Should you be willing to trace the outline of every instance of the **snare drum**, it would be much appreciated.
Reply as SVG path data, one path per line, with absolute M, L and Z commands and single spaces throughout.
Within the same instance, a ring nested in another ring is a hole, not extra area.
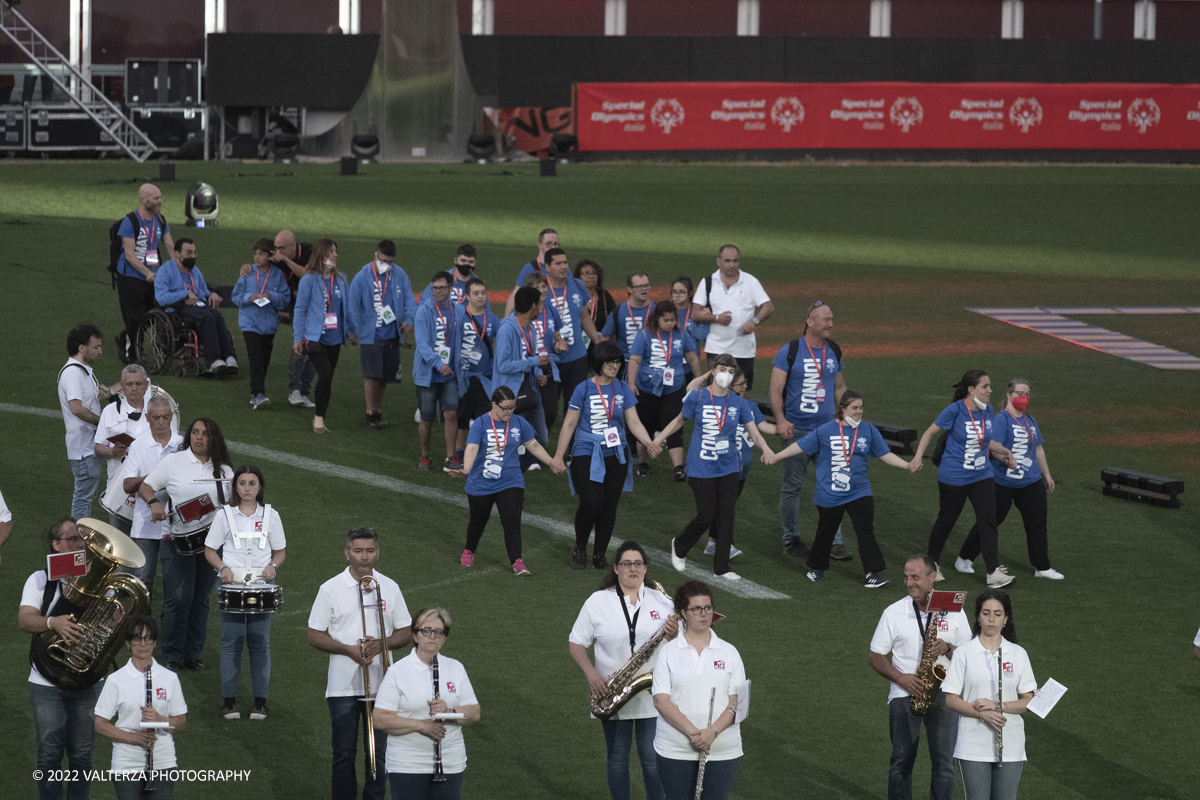
M 179 534 L 172 532 L 171 537 L 176 546 L 179 555 L 192 557 L 203 554 L 205 549 L 205 540 L 210 528 L 206 527 L 192 532 Z
M 274 584 L 221 584 L 218 588 L 219 609 L 224 612 L 239 614 L 258 613 L 274 613 L 282 604 L 282 587 Z

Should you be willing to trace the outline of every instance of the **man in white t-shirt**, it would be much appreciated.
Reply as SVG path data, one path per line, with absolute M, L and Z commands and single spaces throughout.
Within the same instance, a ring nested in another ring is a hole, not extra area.
M 68 783 L 66 795 L 69 800 L 86 800 L 90 795 L 90 779 L 81 776 L 93 768 L 92 753 L 94 737 L 94 709 L 104 681 L 85 689 L 75 690 L 62 689 L 52 683 L 35 667 L 31 667 L 28 679 L 37 741 L 36 771 L 39 797 L 62 797 L 62 759 L 67 758 L 70 771 L 79 777 Z M 23 589 L 18 616 L 19 628 L 35 636 L 52 629 L 68 642 L 78 642 L 84 629 L 75 622 L 69 609 L 56 608 L 62 597 L 58 581 L 50 582 L 45 570 L 39 570 L 28 577 Z M 82 550 L 85 545 L 73 518 L 62 518 L 51 527 L 48 534 L 52 551 L 60 553 Z M 17 792 L 15 781 L 7 791 Z
M 178 451 L 183 442 L 183 436 L 173 429 L 174 410 L 166 396 L 153 396 L 147 401 L 145 418 L 149 426 L 149 434 L 138 437 L 128 450 L 123 466 L 123 491 L 134 495 L 135 501 L 130 536 L 146 557 L 145 564 L 139 568 L 124 568 L 141 580 L 152 595 L 157 566 L 161 558 L 167 560 L 173 555 L 166 523 L 153 520 L 150 508 L 138 492 L 144 479 L 163 458 Z M 166 504 L 169 498 L 166 489 L 154 493 L 161 504 Z M 165 576 L 167 565 L 164 560 L 163 568 Z
M 308 640 L 313 647 L 330 654 L 326 693 L 331 718 L 333 746 L 332 775 L 332 800 L 358 800 L 356 767 L 357 749 L 364 713 L 370 713 L 370 704 L 365 703 L 364 671 L 368 674 L 372 699 L 382 684 L 384 672 L 381 655 L 409 644 L 412 639 L 411 618 L 397 583 L 373 569 L 380 554 L 377 534 L 373 528 L 355 528 L 348 533 L 345 554 L 350 567 L 320 587 L 308 621 Z M 387 734 L 376 730 L 374 739 L 376 766 L 374 779 L 368 773 L 362 796 L 366 800 L 382 800 L 386 791 L 386 758 Z M 369 575 L 378 581 L 378 598 L 374 588 L 360 595 L 360 581 Z M 360 602 L 366 606 L 366 628 L 364 632 Z M 379 620 L 382 613 L 384 631 L 379 630 Z
M 101 411 L 100 402 L 108 399 L 112 392 L 109 387 L 99 385 L 91 365 L 102 353 L 102 334 L 94 325 L 80 325 L 70 331 L 67 339 L 68 359 L 58 375 L 58 397 L 66 431 L 65 439 L 68 458 L 74 478 L 74 489 L 71 511 L 76 518 L 90 517 L 92 504 L 100 482 L 100 457 L 96 455 L 94 438 Z
M 755 331 L 774 311 L 773 304 L 760 283 L 754 276 L 740 270 L 740 251 L 735 245 L 725 244 L 719 250 L 717 260 L 718 270 L 701 281 L 693 298 L 692 318 L 696 323 L 712 325 L 704 350 L 709 360 L 720 354 L 733 355 L 747 380 L 747 391 L 753 388 L 754 362 L 757 347 Z
M 116 484 L 122 481 L 124 460 L 133 441 L 147 433 L 149 428 L 145 415 L 145 404 L 150 385 L 148 374 L 142 365 L 130 364 L 121 371 L 120 394 L 103 408 L 94 436 L 95 454 L 106 460 L 107 474 L 101 504 L 108 513 L 109 523 L 128 535 L 131 529 L 134 500 Z
M 929 625 L 937 625 L 937 640 L 932 651 L 935 656 L 949 660 L 954 649 L 970 641 L 972 636 L 969 618 L 961 610 L 952 614 L 944 612 L 925 613 L 920 611 L 928 602 L 937 572 L 936 565 L 927 555 L 910 556 L 904 567 L 904 579 L 908 596 L 885 608 L 870 644 L 869 663 L 876 672 L 890 682 L 888 701 L 890 734 L 892 746 L 888 780 L 888 800 L 904 800 L 912 797 L 912 772 L 918 750 L 921 725 L 925 725 L 932 768 L 931 800 L 950 800 L 954 788 L 953 757 L 958 727 L 957 715 L 946 707 L 944 696 L 939 689 L 934 705 L 922 716 L 912 711 L 911 696 L 924 691 L 926 686 L 915 676 L 923 655 L 925 635 Z

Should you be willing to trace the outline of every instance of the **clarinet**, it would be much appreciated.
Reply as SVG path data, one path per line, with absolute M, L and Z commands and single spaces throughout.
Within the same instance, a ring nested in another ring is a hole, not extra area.
M 1003 670 L 1002 647 L 998 647 L 997 661 L 998 667 L 998 680 L 997 684 L 998 688 L 998 708 L 1003 719 Z M 1003 729 L 1002 727 L 997 731 L 995 748 L 998 769 L 1003 766 Z
M 708 754 L 702 751 L 699 756 L 697 779 L 694 794 L 694 800 L 701 800 L 703 789 L 703 782 Z M 708 727 L 711 727 L 715 700 L 716 687 L 713 687 L 710 693 L 710 707 L 708 717 Z
M 434 774 L 430 782 L 436 783 L 445 782 L 447 779 L 444 773 L 443 767 L 440 741 L 434 741 Z M 435 655 L 432 663 L 433 685 L 433 695 L 435 700 L 440 698 L 440 687 L 438 657 Z
M 154 770 L 153 753 L 153 745 L 146 750 L 145 763 L 145 776 L 143 789 L 144 793 L 153 791 L 151 776 Z M 149 707 L 153 708 L 153 691 L 151 670 L 153 661 L 150 662 L 145 672 L 145 704 Z

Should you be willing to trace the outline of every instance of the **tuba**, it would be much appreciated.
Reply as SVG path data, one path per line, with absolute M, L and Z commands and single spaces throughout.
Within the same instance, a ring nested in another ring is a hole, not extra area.
M 915 676 L 924 683 L 925 688 L 923 694 L 911 696 L 913 714 L 923 715 L 931 709 L 936 701 L 941 684 L 948 674 L 944 656 L 936 657 L 930 652 L 936 640 L 938 631 L 937 618 L 931 610 L 922 649 L 922 657 Z M 944 611 L 938 616 L 944 616 Z
M 149 610 L 149 595 L 143 583 L 132 575 L 117 572 L 120 567 L 142 567 L 145 562 L 145 555 L 130 538 L 112 526 L 90 517 L 77 521 L 77 528 L 85 543 L 87 563 L 85 575 L 61 580 L 61 597 L 47 616 L 71 614 L 83 630 L 81 641 L 72 644 L 51 629 L 36 635 L 31 642 L 30 660 L 38 672 L 57 687 L 68 690 L 87 689 L 109 673 L 117 653 L 125 643 L 125 631 L 128 620 Z

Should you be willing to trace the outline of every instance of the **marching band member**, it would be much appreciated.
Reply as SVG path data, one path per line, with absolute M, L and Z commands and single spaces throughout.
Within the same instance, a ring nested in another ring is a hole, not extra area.
M 177 765 L 174 737 L 185 729 L 187 708 L 178 676 L 154 660 L 153 653 L 160 632 L 152 616 L 142 615 L 130 620 L 125 639 L 132 655 L 125 667 L 108 676 L 95 707 L 95 731 L 113 741 L 111 771 L 117 800 L 171 800 L 175 783 L 168 775 Z M 140 728 L 142 722 L 169 723 L 166 729 Z M 147 773 L 148 763 L 152 764 L 153 773 Z M 117 719 L 115 726 L 111 720 L 115 715 Z
M 136 438 L 128 450 L 123 466 L 123 490 L 136 498 L 130 536 L 145 556 L 145 564 L 139 568 L 123 568 L 142 581 L 148 592 L 152 595 L 160 554 L 165 554 L 171 545 L 165 522 L 151 520 L 151 509 L 140 495 L 140 487 L 145 477 L 164 458 L 178 451 L 185 438 L 174 429 L 174 413 L 170 400 L 160 395 L 151 395 L 146 404 L 146 419 L 149 425 L 149 434 Z M 157 493 L 158 501 L 165 503 L 168 495 L 161 491 Z M 162 555 L 164 572 L 170 560 L 169 555 Z
M 862 420 L 864 404 L 860 394 L 847 389 L 838 400 L 836 419 L 819 427 L 774 455 L 764 454 L 763 461 L 768 464 L 803 453 L 816 459 L 817 465 L 814 503 L 818 509 L 818 528 L 808 556 L 808 578 L 815 582 L 824 580 L 824 571 L 828 569 L 831 549 L 844 514 L 848 513 L 857 535 L 859 553 L 862 560 L 865 588 L 878 588 L 890 582 L 880 574 L 887 566 L 874 534 L 874 499 L 867 475 L 868 457 L 873 456 L 893 467 L 908 469 L 908 463 L 892 452 L 875 426 Z
M 460 727 L 479 721 L 482 710 L 461 661 L 439 654 L 451 630 L 450 613 L 441 607 L 420 610 L 411 623 L 413 647 L 409 655 L 395 663 L 387 672 L 378 693 L 373 716 L 375 730 L 388 733 L 386 768 L 393 798 L 422 798 L 426 800 L 458 800 L 461 795 L 462 782 L 467 760 L 464 738 Z M 440 720 L 431 717 L 444 713 L 462 713 L 462 719 Z
M 286 539 L 279 514 L 268 505 L 262 505 L 265 483 L 261 470 L 256 465 L 242 465 L 235 470 L 233 483 L 235 494 L 216 516 L 205 540 L 205 557 L 224 585 L 262 581 L 273 584 L 278 568 L 286 558 Z M 270 632 L 272 612 L 240 613 L 222 611 L 221 675 L 224 704 L 222 712 L 225 719 L 240 719 L 241 715 L 236 706 L 241 670 L 241 658 L 243 643 L 248 647 L 254 704 L 250 719 L 259 720 L 266 718 L 271 665 Z
M 617 510 L 623 491 L 633 491 L 632 473 L 627 455 L 627 435 L 632 434 L 639 442 L 649 445 L 651 440 L 636 413 L 637 400 L 628 384 L 615 378 L 625 363 L 617 345 L 604 339 L 591 349 L 590 360 L 595 377 L 580 384 L 571 398 L 558 441 L 554 468 L 565 469 L 564 456 L 568 447 L 573 451 L 569 475 L 572 491 L 580 495 L 575 520 L 576 539 L 571 565 L 572 569 L 586 569 L 586 545 L 593 528 L 596 532 L 592 563 L 598 569 L 609 569 L 605 554 L 614 530 Z
M 670 597 L 645 585 L 649 560 L 640 544 L 627 540 L 617 548 L 614 568 L 604 576 L 600 590 L 590 595 L 580 612 L 569 636 L 569 652 L 587 680 L 593 702 L 605 694 L 607 681 L 660 630 L 664 630 L 668 641 L 675 638 L 679 627 Z M 613 800 L 630 800 L 630 754 L 635 735 L 647 800 L 662 800 L 663 792 L 658 775 L 654 744 L 657 716 L 651 694 L 638 692 L 612 716 L 601 721 L 607 749 L 607 771 L 609 790 Z M 639 668 L 639 674 L 652 671 L 657 659 L 657 652 Z M 594 648 L 595 665 L 587 658 L 588 647 Z M 621 606 L 622 615 L 615 614 L 615 606 Z M 620 351 L 609 342 L 618 359 Z
M 1027 652 L 1017 644 L 1010 597 L 1006 591 L 989 588 L 976 598 L 972 641 L 956 650 L 942 687 L 947 708 L 959 715 L 955 754 L 967 799 L 1015 800 L 1026 754 L 1022 714 L 1033 697 L 1037 686 Z
M 987 584 L 990 589 L 1009 585 L 1014 579 L 999 562 L 995 485 L 992 469 L 988 464 L 989 452 L 1002 460 L 1011 468 L 1015 467 L 1011 452 L 998 443 L 992 444 L 994 434 L 993 409 L 989 401 L 992 391 L 990 379 L 982 370 L 968 370 L 956 385 L 952 401 L 924 433 L 908 468 L 914 473 L 922 468 L 922 457 L 935 432 L 946 431 L 944 452 L 938 465 L 939 512 L 930 533 L 927 553 L 937 566 L 946 542 L 968 499 L 973 506 L 980 545 L 987 571 Z M 939 565 L 936 569 L 937 581 L 945 579 Z
M 108 523 L 127 535 L 131 532 L 133 515 L 133 499 L 120 485 L 124 472 L 123 465 L 129 450 L 134 442 L 149 432 L 146 401 L 150 386 L 149 378 L 143 366 L 131 363 L 123 368 L 120 381 L 121 393 L 101 411 L 95 434 L 95 453 L 106 460 L 106 488 L 100 503 L 108 513 Z M 126 436 L 133 441 L 125 441 Z
M 152 521 L 159 522 L 167 519 L 168 507 L 174 516 L 168 527 L 173 539 L 160 547 L 170 552 L 164 567 L 164 590 L 162 652 L 168 669 L 176 672 L 181 668 L 201 671 L 210 600 L 217 577 L 204 559 L 196 556 L 203 554 L 203 543 L 214 517 L 229 497 L 233 472 L 223 434 L 216 422 L 209 418 L 199 418 L 191 424 L 181 449 L 160 460 L 145 478 L 137 492 L 149 507 Z M 163 491 L 168 495 L 166 508 L 156 493 Z
M 712 590 L 706 583 L 690 581 L 675 589 L 674 608 L 683 621 L 681 634 L 664 644 L 655 667 L 651 693 L 661 724 L 656 725 L 655 747 L 659 775 L 666 800 L 690 800 L 696 795 L 700 753 L 708 754 L 701 788 L 704 800 L 725 800 L 732 788 L 743 751 L 739 725 L 736 719 L 738 702 L 737 689 L 747 681 L 744 666 L 737 648 L 717 636 L 711 628 L 713 617 Z
M 349 565 L 346 570 L 321 585 L 308 620 L 308 641 L 314 648 L 330 654 L 326 692 L 332 727 L 332 800 L 358 800 L 358 787 L 355 763 L 359 730 L 364 728 L 364 701 L 363 668 L 367 667 L 371 687 L 380 687 L 384 672 L 379 656 L 383 649 L 394 650 L 411 643 L 410 617 L 401 591 L 395 582 L 374 569 L 380 554 L 377 532 L 371 528 L 354 528 L 347 533 L 345 555 Z M 362 795 L 365 800 L 383 800 L 386 792 L 385 772 L 382 766 L 387 755 L 387 734 L 375 729 L 376 777 L 367 776 Z M 380 598 L 374 590 L 363 592 L 359 582 L 368 575 L 378 581 Z M 381 602 L 385 629 L 378 629 Z
M 888 778 L 888 800 L 912 800 L 912 772 L 919 746 L 921 725 L 925 726 L 932 770 L 930 800 L 951 800 L 954 781 L 952 762 L 957 734 L 956 722 L 941 693 L 923 716 L 913 712 L 911 697 L 925 692 L 925 683 L 915 675 L 922 660 L 926 632 L 929 625 L 937 625 L 937 639 L 930 652 L 935 657 L 952 656 L 956 649 L 970 640 L 970 625 L 965 613 L 932 612 L 923 614 L 920 609 L 928 603 L 937 574 L 936 563 L 925 554 L 910 556 L 904 567 L 906 597 L 890 605 L 884 610 L 870 643 L 869 664 L 877 673 L 890 682 L 888 701 L 890 735 L 892 747 Z
M 1021 515 L 1026 534 L 1029 559 L 1035 570 L 1034 577 L 1062 580 L 1064 575 L 1051 567 L 1048 553 L 1047 532 L 1047 494 L 1054 491 L 1055 483 L 1051 476 L 1044 450 L 1042 432 L 1036 421 L 1026 413 L 1031 393 L 1029 381 L 1014 378 L 1008 385 L 1005 409 L 993 420 L 993 448 L 998 445 L 1011 451 L 1017 466 L 1011 469 L 1003 461 L 993 460 L 996 503 L 996 528 L 1002 524 L 1014 504 Z M 959 572 L 973 573 L 971 562 L 981 553 L 978 522 L 971 530 L 954 565 Z

